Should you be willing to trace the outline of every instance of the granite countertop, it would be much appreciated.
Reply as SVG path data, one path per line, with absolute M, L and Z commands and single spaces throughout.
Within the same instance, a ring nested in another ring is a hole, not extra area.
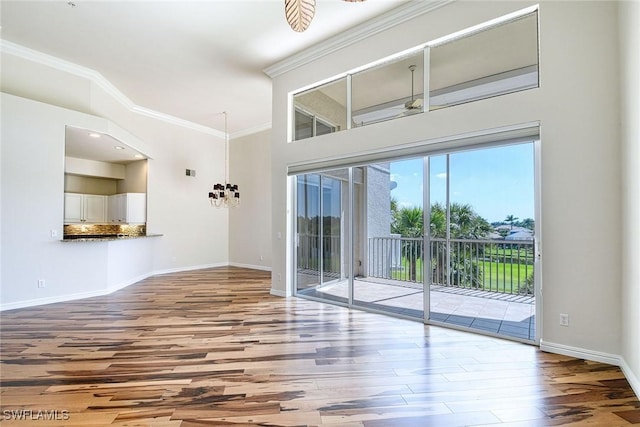
M 127 240 L 154 237 L 162 236 L 162 234 L 131 235 L 118 234 L 110 234 L 106 235 L 67 235 L 63 238 L 62 242 L 91 242 L 106 241 Z

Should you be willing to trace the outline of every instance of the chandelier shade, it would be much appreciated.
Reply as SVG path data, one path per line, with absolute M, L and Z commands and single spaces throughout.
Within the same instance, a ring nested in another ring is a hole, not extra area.
M 224 172 L 225 183 L 216 183 L 213 187 L 213 191 L 208 192 L 208 195 L 211 205 L 219 208 L 222 207 L 237 207 L 240 203 L 240 194 L 238 185 L 229 183 L 228 168 L 228 163 L 229 137 L 227 119 L 227 112 L 220 113 L 225 115 L 225 147 Z
M 316 1 L 314 0 L 285 0 L 285 15 L 287 21 L 293 30 L 297 32 L 303 32 L 308 28 L 314 16 Z
M 315 14 L 316 0 L 285 0 L 285 16 L 287 21 L 292 29 L 297 32 L 303 32 L 308 29 Z M 366 0 L 343 0 L 346 2 L 362 2 Z

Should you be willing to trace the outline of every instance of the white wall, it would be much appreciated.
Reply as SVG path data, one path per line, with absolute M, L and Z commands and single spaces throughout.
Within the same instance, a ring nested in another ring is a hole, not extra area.
M 621 222 L 623 231 L 622 270 L 622 354 L 626 363 L 626 374 L 636 393 L 640 396 L 640 221 L 640 149 L 640 2 L 621 2 L 619 14 L 620 20 L 620 42 L 622 107 L 621 111 L 622 133 L 622 179 L 623 197 Z
M 238 184 L 241 196 L 241 205 L 236 208 L 232 208 L 229 213 L 229 254 L 231 265 L 267 270 L 271 269 L 272 256 L 271 237 L 271 131 L 267 130 L 239 138 L 230 140 L 230 179 L 232 183 Z
M 125 179 L 117 181 L 117 193 L 146 193 L 147 189 L 147 160 L 141 160 L 139 161 L 131 162 L 125 166 Z
M 2 255 L 1 308 L 9 308 L 104 292 L 141 277 L 141 272 L 154 273 L 228 264 L 228 212 L 211 208 L 207 195 L 211 185 L 224 168 L 224 140 L 216 135 L 132 112 L 96 83 L 50 66 L 2 53 L 2 166 L 1 177 L 2 199 Z M 148 213 L 147 232 L 164 235 L 127 246 L 127 240 L 111 246 L 106 243 L 61 243 L 63 216 L 64 168 L 64 125 L 101 130 L 115 136 L 118 129 L 103 129 L 105 121 L 105 117 L 136 137 L 135 148 L 151 157 L 148 163 Z M 139 262 L 137 266 L 112 262 L 118 257 Z M 185 168 L 198 170 L 195 178 L 185 176 Z M 46 280 L 46 288 L 36 288 L 38 278 Z M 66 91 L 60 91 L 57 82 L 66 82 Z M 60 237 L 50 238 L 52 228 Z M 134 252 L 144 247 L 144 255 Z M 55 104 L 77 110 L 59 108 Z
M 116 194 L 117 185 L 115 180 L 111 179 L 96 178 L 90 177 L 65 174 L 64 188 L 65 192 L 90 194 L 109 195 Z
M 2 94 L 2 114 L 1 118 L 2 160 L 1 178 L 2 194 L 2 278 L 1 285 L 3 306 L 38 300 L 51 300 L 62 295 L 76 295 L 87 294 L 107 288 L 106 271 L 100 259 L 106 260 L 107 250 L 105 245 L 89 243 L 85 246 L 61 242 L 63 218 L 64 166 L 64 124 L 76 124 L 89 128 L 102 124 L 93 117 L 8 95 Z M 37 288 L 37 279 L 45 280 L 46 288 Z M 51 238 L 51 230 L 55 230 L 59 237 Z
M 65 157 L 65 173 L 105 178 L 118 179 L 124 179 L 125 177 L 126 170 L 124 165 L 92 160 L 82 159 L 70 157 Z
M 542 281 L 544 288 L 542 341 L 548 350 L 578 354 L 597 359 L 615 361 L 621 350 L 620 322 L 621 296 L 620 281 L 621 233 L 616 212 L 621 203 L 620 182 L 619 101 L 617 79 L 618 72 L 617 33 L 617 4 L 613 2 L 542 2 L 540 6 L 540 88 L 466 104 L 294 143 L 287 144 L 287 93 L 397 52 L 529 6 L 531 2 L 455 2 L 273 78 L 273 142 L 272 163 L 273 235 L 286 234 L 284 239 L 273 238 L 273 293 L 291 292 L 290 264 L 288 257 L 291 223 L 287 210 L 287 165 L 386 149 L 391 146 L 421 142 L 428 143 L 440 138 L 531 122 L 540 122 L 542 143 Z M 559 327 L 559 313 L 569 313 L 570 327 Z

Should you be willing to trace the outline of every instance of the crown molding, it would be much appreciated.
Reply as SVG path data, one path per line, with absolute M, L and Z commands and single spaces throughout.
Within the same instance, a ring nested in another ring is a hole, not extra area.
M 363 40 L 407 21 L 451 3 L 456 0 L 412 0 L 392 10 L 330 38 L 274 64 L 264 69 L 264 73 L 273 78 L 309 63 L 321 57 L 328 55 L 355 43 Z
M 14 56 L 77 76 L 88 80 L 99 87 L 130 112 L 148 117 L 160 121 L 224 139 L 225 133 L 209 127 L 137 105 L 101 74 L 94 70 L 59 58 L 54 56 L 13 43 L 0 38 L 0 52 Z
M 234 133 L 230 134 L 230 138 L 233 139 L 242 137 L 250 135 L 267 130 L 271 129 L 272 128 L 272 124 L 273 123 L 269 122 L 261 125 L 256 126 L 246 129 L 238 131 Z

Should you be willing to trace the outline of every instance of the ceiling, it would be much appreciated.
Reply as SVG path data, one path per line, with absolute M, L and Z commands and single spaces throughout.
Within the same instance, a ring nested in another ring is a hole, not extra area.
M 223 131 L 225 122 L 219 112 L 228 111 L 230 134 L 268 127 L 271 121 L 271 82 L 264 69 L 290 56 L 400 5 L 410 0 L 371 0 L 363 2 L 350 2 L 338 0 L 317 0 L 315 16 L 308 30 L 302 33 L 292 31 L 284 18 L 284 0 L 130 1 L 60 0 L 38 1 L 1 1 L 2 39 L 97 71 L 138 106 Z
M 115 138 L 108 134 L 70 126 L 66 126 L 65 131 L 65 156 L 81 159 L 88 159 L 97 161 L 121 164 L 126 164 L 147 158 L 144 155 L 124 142 Z

